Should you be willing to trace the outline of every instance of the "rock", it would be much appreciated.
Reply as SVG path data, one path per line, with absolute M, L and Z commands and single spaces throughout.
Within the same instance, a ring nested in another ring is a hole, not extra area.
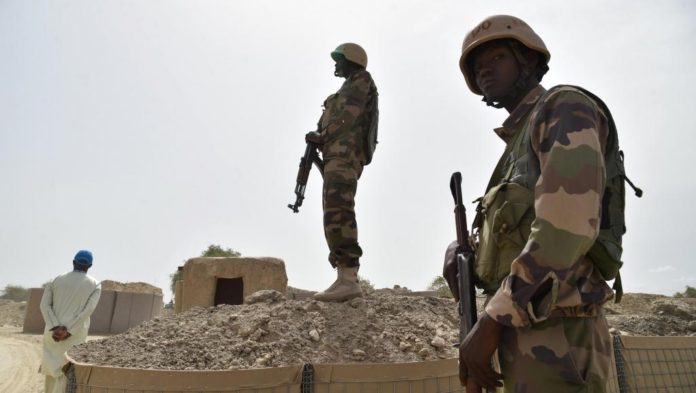
M 430 344 L 434 347 L 440 349 L 444 348 L 447 344 L 445 340 L 441 337 L 439 336 L 435 336 L 437 337 L 434 337 Z
M 274 290 L 266 289 L 268 290 L 262 290 L 255 292 L 244 299 L 244 304 L 251 304 L 263 302 L 272 303 L 281 301 L 285 299 L 284 295 L 278 291 Z
M 366 357 L 366 352 L 362 350 L 358 349 L 354 349 L 352 352 L 352 358 L 357 361 L 361 361 L 365 359 Z
M 317 342 L 320 340 L 320 336 L 318 331 L 316 329 L 312 329 L 308 334 L 313 341 Z
M 423 359 L 426 359 L 430 354 L 431 353 L 429 349 L 425 348 L 422 348 L 422 349 L 418 351 L 418 355 Z
M 365 302 L 363 298 L 361 297 L 356 297 L 358 298 L 354 298 L 349 301 L 349 305 L 354 308 L 359 308 L 363 306 L 364 306 Z
M 696 320 L 693 320 L 688 323 L 687 328 L 689 331 L 696 332 Z
M 257 358 L 255 363 L 259 366 L 267 366 L 270 360 L 270 357 L 266 357 Z
M 302 308 L 304 311 L 311 312 L 316 312 L 321 310 L 321 308 L 317 301 L 311 300 Z
M 407 343 L 403 341 L 402 340 L 399 344 L 399 349 L 402 351 L 408 351 L 411 347 L 412 349 L 412 345 Z
M 256 327 L 255 326 L 247 325 L 241 325 L 238 330 L 238 334 L 240 337 L 245 338 L 249 336 L 256 331 Z

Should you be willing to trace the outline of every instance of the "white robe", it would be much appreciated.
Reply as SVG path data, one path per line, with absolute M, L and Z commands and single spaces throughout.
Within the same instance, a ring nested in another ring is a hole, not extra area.
M 45 323 L 43 343 L 43 356 L 41 368 L 43 374 L 52 377 L 60 377 L 62 373 L 62 368 L 67 362 L 65 355 L 70 348 L 86 341 L 90 324 L 90 316 L 95 309 L 99 300 L 101 292 L 101 286 L 98 281 L 84 272 L 73 271 L 58 276 L 45 287 L 40 307 Z M 57 326 L 65 326 L 71 335 L 68 339 L 56 343 L 52 338 L 52 328 Z

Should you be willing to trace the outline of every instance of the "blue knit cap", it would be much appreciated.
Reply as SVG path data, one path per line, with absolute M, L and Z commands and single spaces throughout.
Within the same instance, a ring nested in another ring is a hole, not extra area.
M 84 266 L 90 267 L 92 266 L 93 256 L 91 252 L 87 250 L 81 250 L 79 251 L 78 251 L 74 258 L 73 262 L 79 265 Z

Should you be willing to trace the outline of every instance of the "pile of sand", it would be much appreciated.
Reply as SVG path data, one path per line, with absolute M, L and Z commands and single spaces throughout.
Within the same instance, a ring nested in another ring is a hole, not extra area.
M 236 306 L 226 305 L 204 309 L 198 308 L 166 318 L 156 318 L 122 334 L 76 347 L 69 354 L 78 361 L 102 365 L 143 368 L 193 370 L 241 369 L 295 365 L 306 363 L 387 362 L 409 362 L 455 357 L 458 332 L 458 316 L 452 299 L 405 294 L 395 290 L 376 290 L 363 298 L 344 303 L 322 303 L 307 299 L 286 299 L 276 292 L 256 300 L 261 302 Z M 696 336 L 696 299 L 680 299 L 658 295 L 626 294 L 621 304 L 607 304 L 607 320 L 615 334 Z
M 642 336 L 696 336 L 696 298 L 675 298 L 661 295 L 634 293 L 636 294 L 625 294 L 620 304 L 608 303 L 605 308 L 609 325 L 618 330 L 623 334 Z
M 369 296 L 344 303 L 323 303 L 310 300 L 284 300 L 243 305 L 225 305 L 204 309 L 198 308 L 167 318 L 156 318 L 126 332 L 103 340 L 89 342 L 71 350 L 70 355 L 77 361 L 103 365 L 140 368 L 218 370 L 297 365 L 305 363 L 386 362 L 409 362 L 455 357 L 458 328 L 456 309 L 451 299 L 405 296 L 375 292 Z
M 141 282 L 129 282 L 123 283 L 109 280 L 105 280 L 101 282 L 102 290 L 109 290 L 114 291 L 136 293 L 147 294 L 162 295 L 162 289 L 147 283 Z
M 0 299 L 0 327 L 5 326 L 22 327 L 26 310 L 26 301 L 18 302 L 12 300 Z

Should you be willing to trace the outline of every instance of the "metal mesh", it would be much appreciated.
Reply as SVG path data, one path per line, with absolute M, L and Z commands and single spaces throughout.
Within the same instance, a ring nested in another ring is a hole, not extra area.
M 303 367 L 302 373 L 302 377 L 300 389 L 300 393 L 313 393 L 314 375 L 314 369 L 311 363 L 306 363 Z
M 69 366 L 66 373 L 67 382 L 66 387 L 66 393 L 76 393 L 77 387 L 77 385 L 75 373 L 75 368 L 73 364 L 69 364 Z
M 623 347 L 621 353 L 625 361 L 625 382 L 626 392 L 677 393 L 696 392 L 696 348 L 627 348 Z

